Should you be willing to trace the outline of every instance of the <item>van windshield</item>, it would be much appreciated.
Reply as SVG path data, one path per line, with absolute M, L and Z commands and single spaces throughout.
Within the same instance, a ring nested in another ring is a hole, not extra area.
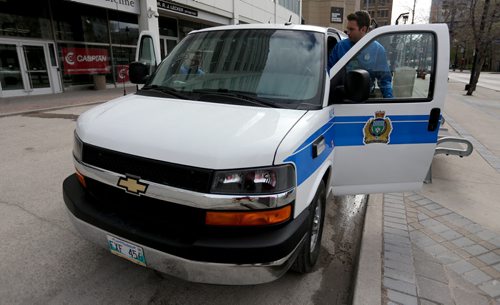
M 304 31 L 265 29 L 242 29 L 238 30 L 208 31 L 188 35 L 161 64 L 145 88 L 161 88 L 179 93 L 191 99 L 218 102 L 218 98 L 206 98 L 206 96 L 221 96 L 250 97 L 261 102 L 260 106 L 268 105 L 285 108 L 316 109 L 321 106 L 324 75 L 324 37 L 321 33 Z

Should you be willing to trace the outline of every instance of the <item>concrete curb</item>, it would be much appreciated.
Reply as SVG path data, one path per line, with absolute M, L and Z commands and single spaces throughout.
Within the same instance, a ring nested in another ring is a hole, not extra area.
M 382 231 L 383 227 L 382 223 L 383 219 L 382 216 L 383 194 L 374 194 L 369 196 L 363 231 L 357 270 L 356 278 L 354 286 L 353 300 L 352 305 L 380 305 L 382 301 L 382 295 L 381 291 L 382 281 Z

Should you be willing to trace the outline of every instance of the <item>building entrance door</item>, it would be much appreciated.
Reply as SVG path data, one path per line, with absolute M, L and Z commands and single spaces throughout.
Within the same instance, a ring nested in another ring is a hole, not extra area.
M 5 97 L 38 94 L 44 94 L 53 93 L 53 81 L 51 77 L 47 43 L 27 42 L 16 42 L 0 40 L 0 96 Z
M 164 36 L 160 36 L 160 43 L 161 59 L 163 60 L 173 49 L 177 44 L 178 42 L 178 38 L 176 37 Z

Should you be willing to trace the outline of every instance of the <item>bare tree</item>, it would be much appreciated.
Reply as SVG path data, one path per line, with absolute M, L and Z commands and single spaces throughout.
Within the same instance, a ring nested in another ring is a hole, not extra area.
M 500 0 L 471 0 L 470 7 L 470 24 L 472 31 L 472 35 L 474 43 L 474 56 L 472 69 L 469 83 L 466 87 L 467 95 L 472 95 L 476 88 L 479 77 L 492 43 L 496 39 L 500 36 L 499 17 L 500 19 Z

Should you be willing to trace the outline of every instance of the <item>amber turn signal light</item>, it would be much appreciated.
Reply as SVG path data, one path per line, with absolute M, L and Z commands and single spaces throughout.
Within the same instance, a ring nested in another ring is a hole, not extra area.
M 80 172 L 79 173 L 77 169 L 76 171 L 76 175 L 78 180 L 84 188 L 88 187 L 86 185 L 85 178 Z
M 229 212 L 223 211 L 211 211 L 206 213 L 206 218 L 205 222 L 207 225 L 220 226 L 256 226 L 276 224 L 287 221 L 291 216 L 291 204 L 278 209 L 262 211 Z

